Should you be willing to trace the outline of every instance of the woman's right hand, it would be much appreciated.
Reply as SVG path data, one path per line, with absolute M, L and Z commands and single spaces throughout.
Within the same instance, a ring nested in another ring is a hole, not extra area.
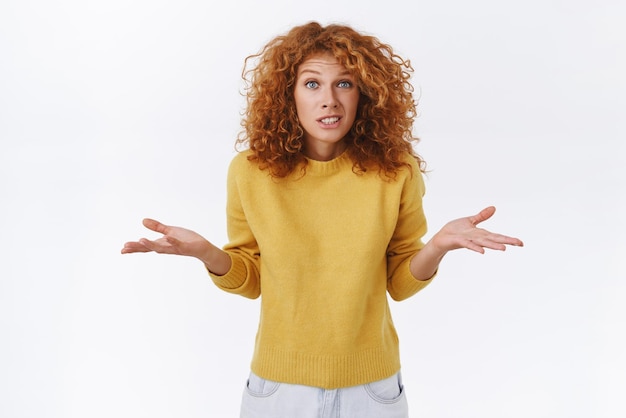
M 230 257 L 223 251 L 215 246 L 199 234 L 191 230 L 175 226 L 166 225 L 155 220 L 147 218 L 143 220 L 143 225 L 147 228 L 163 235 L 163 236 L 155 240 L 149 240 L 143 237 L 137 241 L 132 241 L 125 243 L 121 251 L 121 254 L 154 252 L 162 254 L 168 254 L 188 256 L 197 258 L 206 264 L 210 271 L 216 274 L 221 275 L 225 274 L 230 268 Z

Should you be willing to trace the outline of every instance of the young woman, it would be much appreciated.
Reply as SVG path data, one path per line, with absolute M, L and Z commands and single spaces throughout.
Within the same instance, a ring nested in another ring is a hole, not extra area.
M 387 44 L 342 25 L 322 26 L 315 22 L 296 27 L 269 42 L 260 53 L 247 58 L 243 76 L 248 81 L 247 106 L 238 143 L 246 147 L 233 158 L 228 173 L 227 219 L 229 242 L 221 249 L 193 231 L 146 219 L 144 226 L 163 235 L 155 240 L 142 239 L 126 243 L 121 253 L 154 252 L 196 257 L 203 262 L 217 287 L 252 299 L 261 296 L 261 313 L 249 379 L 243 395 L 241 417 L 408 417 L 408 409 L 400 375 L 399 343 L 389 310 L 387 294 L 397 301 L 412 296 L 431 282 L 443 257 L 448 251 L 464 248 L 483 253 L 485 249 L 504 250 L 507 245 L 523 246 L 519 239 L 486 231 L 476 226 L 493 215 L 495 208 L 489 207 L 475 215 L 449 222 L 426 243 L 421 240 L 427 229 L 422 204 L 424 163 L 414 150 L 413 122 L 417 113 L 409 79 L 413 68 Z

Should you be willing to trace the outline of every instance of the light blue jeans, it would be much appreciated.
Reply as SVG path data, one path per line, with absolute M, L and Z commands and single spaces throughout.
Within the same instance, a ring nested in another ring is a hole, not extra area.
M 243 394 L 240 418 L 408 418 L 408 405 L 400 373 L 386 379 L 363 385 L 329 390 L 314 387 L 281 383 L 267 380 L 251 373 Z

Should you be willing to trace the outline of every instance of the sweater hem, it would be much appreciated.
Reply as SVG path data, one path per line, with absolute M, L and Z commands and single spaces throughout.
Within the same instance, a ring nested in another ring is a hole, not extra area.
M 266 379 L 278 382 L 311 386 L 326 389 L 332 389 L 360 385 L 388 378 L 400 370 L 399 350 L 395 347 L 388 348 L 375 348 L 345 355 L 319 355 L 288 351 L 277 348 L 267 348 L 256 351 L 252 363 L 251 368 L 254 373 Z

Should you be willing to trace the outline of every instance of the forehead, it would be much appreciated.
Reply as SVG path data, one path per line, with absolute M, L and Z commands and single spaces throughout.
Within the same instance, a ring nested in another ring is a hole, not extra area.
M 330 53 L 315 53 L 306 58 L 300 65 L 298 69 L 298 75 L 304 72 L 329 72 L 345 74 L 349 74 L 348 70 Z

